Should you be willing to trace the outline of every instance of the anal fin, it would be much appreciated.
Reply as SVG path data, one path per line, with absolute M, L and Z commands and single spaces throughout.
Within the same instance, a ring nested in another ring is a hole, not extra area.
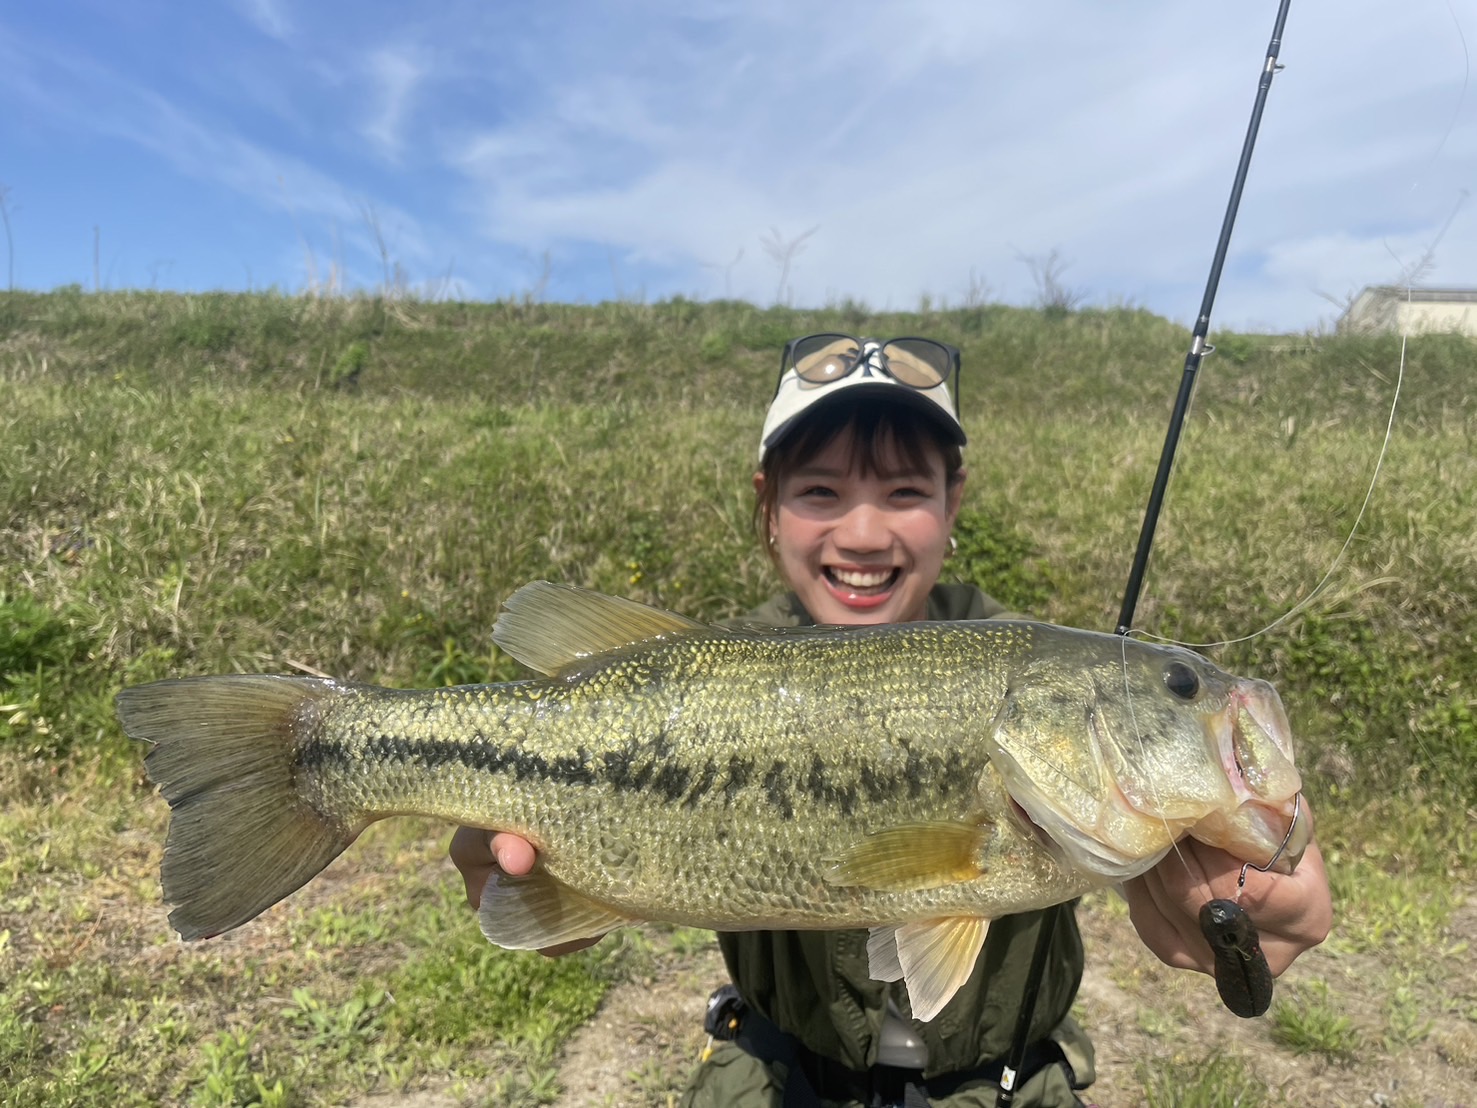
M 617 927 L 641 921 L 588 898 L 542 871 L 522 876 L 495 874 L 489 879 L 482 893 L 479 921 L 483 933 L 491 943 L 509 949 L 540 949 L 572 941 L 598 938 Z

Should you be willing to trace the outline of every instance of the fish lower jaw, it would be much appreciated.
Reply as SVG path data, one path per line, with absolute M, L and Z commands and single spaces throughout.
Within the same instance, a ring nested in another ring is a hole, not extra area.
M 1287 874 L 1293 871 L 1311 839 L 1310 821 L 1303 815 L 1295 815 L 1296 801 L 1291 799 L 1280 804 L 1255 801 L 1243 803 L 1230 813 L 1216 812 L 1190 829 L 1191 837 L 1223 850 L 1259 868 L 1268 867 L 1277 872 Z

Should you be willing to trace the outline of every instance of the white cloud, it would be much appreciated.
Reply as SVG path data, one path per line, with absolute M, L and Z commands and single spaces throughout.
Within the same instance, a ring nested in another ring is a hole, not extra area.
M 292 38 L 294 29 L 280 0 L 236 0 L 236 5 L 247 20 L 263 33 L 279 41 L 288 42 Z
M 374 272 L 381 265 L 375 223 L 396 256 L 418 266 L 445 264 L 428 247 L 426 235 L 415 215 L 397 205 L 370 197 L 299 157 L 244 137 L 221 119 L 194 114 L 171 99 L 87 57 L 54 51 L 31 41 L 19 53 L 29 65 L 7 70 L 1 80 L 26 97 L 43 116 L 65 121 L 69 128 L 122 139 L 190 178 L 225 187 L 253 208 L 286 215 L 282 234 L 297 240 L 301 250 L 322 255 L 321 266 L 347 269 L 357 264 Z M 30 69 L 42 69 L 54 78 L 43 86 L 27 76 Z M 346 244 L 352 256 L 344 260 Z
M 370 84 L 374 113 L 360 128 L 384 159 L 394 162 L 399 160 L 403 148 L 404 134 L 425 70 L 415 51 L 402 48 L 383 48 L 373 52 L 367 60 L 366 77 Z

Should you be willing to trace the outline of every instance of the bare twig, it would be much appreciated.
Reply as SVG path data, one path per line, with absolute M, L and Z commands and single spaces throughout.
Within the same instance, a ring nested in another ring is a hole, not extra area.
M 780 268 L 780 273 L 775 300 L 776 304 L 787 304 L 787 295 L 788 282 L 793 260 L 803 250 L 805 241 L 819 230 L 819 225 L 815 225 L 793 238 L 786 240 L 776 227 L 771 227 L 769 237 L 760 239 L 763 249 Z
M 10 220 L 10 187 L 0 182 L 0 223 L 3 223 L 7 244 L 7 291 L 14 293 L 14 257 L 12 231 Z
M 724 285 L 724 300 L 732 299 L 731 280 L 732 269 L 742 260 L 744 254 L 744 248 L 740 246 L 732 260 L 726 264 L 702 263 L 702 268 L 722 272 Z
M 1078 308 L 1086 296 L 1082 290 L 1068 287 L 1062 280 L 1062 276 L 1069 263 L 1062 259 L 1057 249 L 1053 248 L 1046 256 L 1028 255 L 1017 250 L 1017 258 L 1028 266 L 1037 290 L 1036 305 L 1045 312 L 1064 314 Z

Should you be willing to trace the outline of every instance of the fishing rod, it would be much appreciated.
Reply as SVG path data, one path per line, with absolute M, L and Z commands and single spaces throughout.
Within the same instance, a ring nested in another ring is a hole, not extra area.
M 1282 68 L 1277 60 L 1291 0 L 1281 0 L 1258 84 L 1257 92 L 1190 345 L 1146 509 L 1115 632 L 1124 636 L 1130 631 L 1181 432 L 1204 355 L 1215 349 L 1207 343 L 1211 314 L 1268 94 L 1276 72 Z M 1006 1108 L 1013 1103 L 1016 1085 L 1030 1044 L 1030 1028 L 1060 910 L 1045 913 L 1040 924 L 1007 1066 L 1003 1068 L 996 1101 L 997 1108 Z M 1251 934 L 1251 946 L 1257 946 L 1254 928 Z M 1223 964 L 1218 955 L 1218 972 Z

